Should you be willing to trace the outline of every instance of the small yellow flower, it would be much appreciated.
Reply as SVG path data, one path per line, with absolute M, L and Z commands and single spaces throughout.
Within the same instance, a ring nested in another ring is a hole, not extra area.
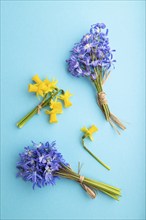
M 56 86 L 57 82 L 56 80 L 50 81 L 47 79 L 46 78 L 43 82 L 40 78 L 38 74 L 36 74 L 36 75 L 32 77 L 32 80 L 36 83 L 34 84 L 29 84 L 28 91 L 31 92 L 35 92 L 38 97 L 39 95 L 43 97 L 46 93 L 52 92 L 55 88 L 57 88 Z
M 44 83 L 43 82 L 39 84 L 29 84 L 28 89 L 29 92 L 35 92 L 38 97 L 39 95 L 43 97 L 44 96 L 44 92 L 46 89 L 46 87 Z
M 59 114 L 63 113 L 62 112 L 62 104 L 59 102 L 51 100 L 51 104 L 50 105 L 51 111 L 47 110 L 46 109 L 46 114 L 49 114 L 50 116 L 50 123 L 54 123 L 58 122 L 57 117 L 56 115 Z
M 35 92 L 38 97 L 39 95 L 43 97 L 47 88 L 47 87 L 43 81 L 39 78 L 38 74 L 34 75 L 36 76 L 33 76 L 32 80 L 36 83 L 34 84 L 29 84 L 28 89 L 29 92 Z
M 58 122 L 57 118 L 57 114 L 56 113 L 52 113 L 52 111 L 50 111 L 50 112 L 46 110 L 46 114 L 50 114 L 50 123 L 57 123 Z
M 72 104 L 69 99 L 72 95 L 69 91 L 66 91 L 66 92 L 58 97 L 60 99 L 64 101 L 64 104 L 66 108 L 72 106 Z
M 37 73 L 35 76 L 34 75 L 32 79 L 35 83 L 39 84 L 43 82 L 42 81 L 39 77 Z
M 50 108 L 56 112 L 57 113 L 62 113 L 62 106 L 61 102 L 59 102 L 51 100 Z
M 92 142 L 93 140 L 92 134 L 97 131 L 98 131 L 98 128 L 94 125 L 93 125 L 88 129 L 85 127 L 84 127 L 80 130 L 84 132 L 86 137 L 89 137 Z
M 29 84 L 28 87 L 28 91 L 31 92 L 37 92 L 38 91 L 38 87 L 37 84 Z
M 56 80 L 49 81 L 48 79 L 45 79 L 44 82 L 46 86 L 46 90 L 45 93 L 51 92 L 56 88 L 58 87 L 56 85 L 58 81 Z

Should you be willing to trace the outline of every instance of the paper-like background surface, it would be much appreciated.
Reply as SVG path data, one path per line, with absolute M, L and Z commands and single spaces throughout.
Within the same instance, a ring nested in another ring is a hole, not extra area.
M 2 93 L 2 117 L 1 164 L 2 174 L 1 178 L 2 190 L 2 219 L 74 219 L 144 219 L 145 193 L 145 166 L 144 129 L 144 109 L 145 105 L 144 88 L 145 81 L 144 74 L 145 53 L 144 36 L 145 31 L 144 24 L 144 1 L 2 1 L 2 27 L 1 31 L 2 53 L 2 67 L 1 71 Z M 100 193 L 95 200 L 90 199 L 78 184 L 67 180 L 59 180 L 55 187 L 47 187 L 33 191 L 30 184 L 15 178 L 16 172 L 15 164 L 18 158 L 18 153 L 22 151 L 23 147 L 30 144 L 32 140 L 36 142 L 51 140 L 56 140 L 59 149 L 70 164 L 76 171 L 78 161 L 84 163 L 81 174 L 113 185 L 122 188 L 122 197 L 119 203 Z M 109 29 L 111 48 L 116 49 L 115 58 L 117 62 L 115 68 L 105 86 L 110 108 L 127 126 L 127 130 L 119 137 L 105 120 L 95 101 L 95 90 L 87 80 L 74 78 L 67 72 L 65 60 L 69 57 L 69 52 L 72 48 L 74 43 L 79 41 L 83 34 L 87 33 L 91 25 L 97 22 L 104 22 Z M 27 86 L 31 81 L 31 77 L 37 73 L 42 77 L 57 78 L 59 87 L 70 90 L 74 95 L 72 98 L 73 108 L 64 109 L 64 113 L 58 116 L 59 123 L 54 125 L 48 124 L 48 116 L 42 111 L 41 116 L 35 116 L 23 129 L 19 129 L 15 126 L 17 121 L 36 105 L 38 101 L 32 94 L 27 93 Z M 100 131 L 95 134 L 93 143 L 87 142 L 90 149 L 112 168 L 108 171 L 95 161 L 82 147 L 80 141 L 81 135 L 80 128 L 84 125 L 96 124 Z

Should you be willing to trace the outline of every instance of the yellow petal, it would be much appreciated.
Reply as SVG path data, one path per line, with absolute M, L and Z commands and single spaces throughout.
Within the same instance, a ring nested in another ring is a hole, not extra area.
M 57 117 L 55 113 L 51 114 L 50 115 L 50 123 L 57 123 L 58 122 Z
M 37 94 L 38 97 L 39 95 L 43 97 L 44 95 L 44 94 L 43 90 L 39 89 L 38 90 L 36 94 Z
M 28 87 L 28 91 L 31 92 L 37 92 L 38 88 L 38 86 L 36 84 L 32 85 L 34 84 L 29 84 Z
M 56 88 L 58 87 L 56 87 L 57 81 L 56 80 L 50 81 L 47 79 L 45 79 L 44 82 L 47 88 L 45 92 L 46 93 L 51 92 Z
M 52 112 L 53 111 L 46 110 L 45 113 L 47 114 L 51 114 Z
M 64 100 L 64 106 L 67 108 L 73 105 L 72 104 L 69 100 L 68 100 Z
M 47 79 L 45 79 L 44 82 L 46 86 L 49 86 L 50 85 L 50 81 Z
M 56 80 L 52 80 L 51 85 L 52 88 L 56 88 L 56 84 L 59 82 Z
M 50 107 L 57 113 L 62 113 L 62 106 L 61 102 L 58 102 L 51 100 L 51 104 Z
M 47 114 L 61 114 L 63 112 L 62 109 L 61 107 L 61 109 L 55 108 L 54 107 L 51 111 L 47 110 L 44 112 Z
M 72 95 L 69 91 L 66 91 L 65 93 L 59 96 L 59 98 L 63 100 L 66 99 L 70 98 Z
M 98 131 L 98 128 L 94 125 L 93 125 L 89 128 L 89 132 L 92 134 L 97 131 Z
M 69 98 L 70 97 L 73 95 L 68 91 L 66 91 L 65 94 L 65 96 Z
M 88 129 L 85 127 L 84 127 L 80 130 L 84 132 L 86 137 L 89 137 L 92 142 L 93 140 L 93 136 L 91 135 L 99 129 L 94 125 L 93 125 Z
M 72 106 L 72 104 L 69 99 L 72 95 L 69 91 L 66 91 L 65 93 L 59 96 L 59 100 L 60 99 L 64 101 L 64 104 L 66 108 Z
M 88 132 L 88 129 L 84 126 L 85 127 L 81 128 L 81 131 L 85 132 L 84 133 Z
M 33 76 L 32 80 L 37 83 L 42 83 L 42 81 L 39 77 L 37 73 L 35 76 Z
M 39 84 L 39 89 L 45 91 L 47 90 L 47 87 L 44 82 L 43 82 Z

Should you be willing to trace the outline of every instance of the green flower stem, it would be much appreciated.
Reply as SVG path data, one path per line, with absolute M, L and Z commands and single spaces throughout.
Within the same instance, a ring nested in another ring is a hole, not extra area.
M 66 166 L 65 167 L 62 163 L 62 167 L 64 167 L 60 170 L 64 172 L 65 170 L 65 174 L 68 173 L 69 173 L 76 176 L 77 175 L 70 167 Z M 104 185 L 106 187 L 107 185 L 109 189 L 109 186 L 110 188 L 116 190 L 117 191 L 121 190 L 120 189 L 113 186 L 110 186 L 106 184 L 102 182 L 98 182 L 98 184 Z M 92 179 L 86 178 L 87 181 L 92 181 L 90 180 Z M 94 180 L 92 180 L 93 183 L 96 183 L 96 181 Z M 78 172 L 78 178 L 80 176 Z
M 22 128 L 33 116 L 37 113 L 38 109 L 38 107 L 35 107 L 32 111 L 23 118 L 22 117 L 22 121 L 21 119 L 17 124 L 16 123 L 17 127 Z
M 120 196 L 121 195 L 120 190 L 119 188 L 117 191 L 117 188 L 109 186 L 108 184 L 103 184 L 102 182 L 98 182 L 93 180 L 91 182 L 91 179 L 86 178 L 84 179 L 87 184 L 90 183 L 94 186 L 96 187 L 98 184 L 98 187 L 104 190 L 106 190 L 110 192 L 114 193 Z
M 122 129 L 123 130 L 127 129 L 126 128 L 116 116 L 111 113 L 109 108 L 108 104 L 104 103 L 103 104 L 99 103 L 99 106 L 103 112 L 106 119 L 119 135 L 120 133 L 117 128 L 118 127 Z M 102 69 L 98 67 L 95 67 L 94 70 L 94 74 L 96 75 L 96 79 L 94 81 L 91 77 L 91 79 L 95 86 L 98 94 L 103 91 L 102 84 L 103 86 L 103 79 L 104 77 L 102 75 Z
M 85 150 L 97 161 L 103 166 L 107 169 L 110 170 L 110 167 L 104 163 L 98 158 L 85 146 L 84 142 L 85 136 L 83 136 L 82 139 L 82 144 Z
M 90 179 L 85 177 L 82 183 L 83 184 L 84 184 L 92 189 L 98 190 L 104 193 L 112 198 L 116 200 L 119 200 L 118 197 L 121 196 L 121 190 L 118 188 L 111 186 L 107 184 Z M 77 181 L 75 182 L 80 182 L 80 175 L 77 173 L 76 173 L 70 168 L 64 165 L 62 165 L 62 168 L 53 175 L 55 175 L 72 180 Z
M 119 201 L 119 200 L 118 196 L 112 195 L 112 194 L 105 191 L 106 190 L 101 190 L 100 188 L 100 191 L 106 194 L 112 198 L 118 201 Z
M 108 187 L 119 192 L 120 189 L 113 186 L 109 186 L 109 184 Z M 102 182 L 97 182 L 105 186 L 105 187 L 108 185 L 106 184 Z M 96 183 L 96 181 L 92 180 L 92 182 Z M 86 178 L 86 179 L 90 181 L 90 179 Z
M 35 107 L 35 108 L 26 115 L 16 124 L 18 126 L 16 127 L 22 128 L 34 115 L 38 113 L 38 106 Z M 54 98 L 60 91 L 62 94 L 63 90 L 56 90 L 52 93 L 51 94 L 51 95 L 48 99 L 47 96 L 48 94 L 45 96 L 43 100 L 39 105 L 41 105 L 41 108 L 43 108 L 48 105 L 49 105 L 52 98 Z
M 93 80 L 93 81 L 98 93 L 102 92 L 103 90 L 101 83 L 101 80 L 99 76 L 98 76 L 96 80 Z M 107 121 L 109 121 L 110 116 L 110 112 L 107 104 L 103 104 L 102 107 L 103 112 Z

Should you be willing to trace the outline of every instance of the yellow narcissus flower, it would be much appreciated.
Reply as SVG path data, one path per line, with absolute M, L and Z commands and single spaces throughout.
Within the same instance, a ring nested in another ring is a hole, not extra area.
M 46 86 L 43 82 L 39 84 L 29 84 L 28 87 L 28 91 L 31 92 L 35 92 L 38 97 L 39 95 L 43 97 L 44 95 L 44 91 L 46 90 Z
M 28 91 L 31 92 L 37 92 L 38 88 L 37 84 L 29 84 L 28 87 Z
M 46 109 L 46 114 L 49 114 L 50 116 L 50 123 L 54 123 L 58 122 L 57 117 L 56 115 L 59 114 L 63 113 L 62 112 L 62 104 L 59 102 L 51 100 L 50 108 L 53 109 L 51 111 L 47 110 Z
M 72 95 L 69 91 L 66 91 L 66 92 L 58 97 L 60 99 L 64 101 L 64 104 L 66 108 L 72 106 L 72 104 L 69 99 Z
M 42 81 L 39 77 L 37 73 L 35 76 L 34 75 L 32 79 L 35 83 L 39 84 L 43 82 Z
M 47 87 L 43 81 L 39 78 L 38 74 L 34 75 L 36 76 L 33 76 L 32 80 L 36 83 L 34 84 L 29 84 L 28 89 L 29 92 L 35 92 L 38 97 L 39 95 L 43 97 L 47 88 Z
M 59 102 L 51 100 L 50 108 L 53 110 L 57 111 L 58 113 L 62 113 L 62 106 L 61 102 Z
M 34 75 L 36 76 L 33 76 L 32 80 L 36 83 L 34 84 L 29 84 L 28 91 L 31 92 L 35 92 L 38 97 L 39 95 L 43 97 L 46 94 L 53 91 L 56 88 L 57 80 L 50 81 L 47 79 L 46 78 L 43 82 L 40 78 L 38 74 Z
M 50 111 L 46 110 L 46 114 L 50 114 L 50 123 L 57 123 L 58 122 L 57 118 L 57 114 L 55 113 L 52 112 L 54 111 Z
M 93 125 L 88 129 L 85 127 L 84 127 L 80 130 L 84 132 L 86 137 L 89 137 L 92 142 L 93 140 L 92 134 L 97 131 L 98 131 L 98 128 L 94 125 Z
M 49 81 L 48 79 L 45 79 L 44 82 L 46 86 L 46 90 L 45 93 L 51 92 L 56 88 L 58 87 L 56 85 L 58 81 L 56 80 Z
M 98 131 L 98 128 L 94 125 L 92 125 L 89 129 L 84 126 L 81 130 L 82 131 L 85 133 L 82 137 L 82 144 L 85 150 L 96 160 L 103 166 L 107 169 L 110 170 L 110 167 L 103 162 L 90 151 L 85 145 L 84 139 L 88 137 L 88 139 L 89 137 L 92 142 L 93 140 L 92 134 L 97 131 Z

